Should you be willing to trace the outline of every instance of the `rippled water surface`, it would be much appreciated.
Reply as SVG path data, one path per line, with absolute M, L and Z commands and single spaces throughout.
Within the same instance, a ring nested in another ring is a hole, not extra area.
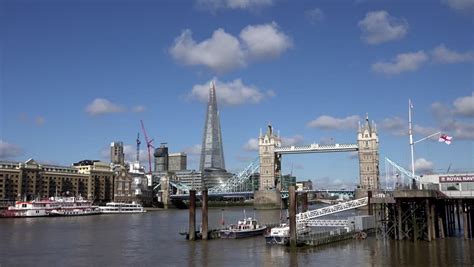
M 316 248 L 298 248 L 295 252 L 285 247 L 267 246 L 263 237 L 235 240 L 186 241 L 179 233 L 187 228 L 188 218 L 188 210 L 167 210 L 131 215 L 105 215 L 82 217 L 32 218 L 16 219 L 0 219 L 0 266 L 173 266 L 362 266 L 474 266 L 474 241 L 457 238 L 450 238 L 429 243 L 422 241 L 416 242 L 406 241 L 402 242 L 378 240 L 374 237 L 359 241 L 351 240 Z M 223 216 L 226 223 L 234 223 L 243 216 L 244 207 L 209 209 L 209 218 L 210 228 L 217 228 Z M 250 207 L 246 207 L 246 216 L 255 216 L 263 223 L 273 223 L 278 221 L 281 215 L 279 211 L 255 211 Z M 200 221 L 201 212 L 197 210 L 197 225 Z M 339 216 L 347 216 L 354 213 L 350 212 Z

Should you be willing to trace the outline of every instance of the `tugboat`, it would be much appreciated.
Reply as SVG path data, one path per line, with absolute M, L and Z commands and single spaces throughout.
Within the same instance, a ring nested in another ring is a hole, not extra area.
M 220 237 L 227 239 L 233 239 L 250 237 L 262 235 L 267 228 L 265 225 L 259 225 L 256 219 L 250 217 L 248 218 L 244 218 L 243 220 L 239 220 L 237 224 L 232 224 L 227 228 L 220 231 Z

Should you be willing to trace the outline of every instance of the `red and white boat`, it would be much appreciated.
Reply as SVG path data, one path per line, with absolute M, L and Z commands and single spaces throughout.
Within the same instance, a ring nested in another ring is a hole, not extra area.
M 11 206 L 6 210 L 0 213 L 0 217 L 30 217 L 53 216 L 79 216 L 101 214 L 100 210 L 95 206 L 92 206 L 92 202 L 81 198 L 72 197 L 60 198 L 56 198 L 52 197 L 52 198 L 44 200 L 22 201 L 16 201 L 15 206 Z

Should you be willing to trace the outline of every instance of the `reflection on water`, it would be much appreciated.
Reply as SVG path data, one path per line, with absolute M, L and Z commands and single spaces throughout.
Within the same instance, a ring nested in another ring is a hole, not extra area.
M 188 210 L 169 210 L 129 215 L 106 215 L 85 217 L 10 219 L 0 219 L 0 266 L 110 266 L 230 266 L 312 266 L 316 265 L 339 266 L 426 266 L 472 266 L 474 258 L 474 241 L 452 238 L 430 242 L 420 241 L 416 242 L 406 241 L 378 240 L 374 237 L 359 241 L 351 240 L 316 248 L 297 248 L 296 252 L 287 247 L 267 246 L 263 237 L 235 240 L 216 240 L 188 242 L 178 232 L 187 228 L 188 218 Z M 235 223 L 244 216 L 243 208 L 209 209 L 209 219 L 210 229 L 219 227 L 223 215 L 226 224 Z M 277 223 L 280 217 L 280 210 L 255 210 L 251 207 L 245 207 L 246 216 L 255 216 L 262 224 Z M 201 219 L 199 209 L 196 216 L 198 226 Z M 354 213 L 350 212 L 337 217 L 350 216 Z

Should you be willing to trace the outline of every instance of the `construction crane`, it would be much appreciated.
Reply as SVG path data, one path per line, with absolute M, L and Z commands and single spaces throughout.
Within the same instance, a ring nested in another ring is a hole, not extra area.
M 136 161 L 139 162 L 139 150 L 141 142 L 140 141 L 139 136 L 139 132 L 137 133 L 136 146 Z
M 151 148 L 154 148 L 152 144 L 153 140 L 154 139 L 149 140 L 148 137 L 144 124 L 142 120 L 140 120 L 141 124 L 141 125 L 145 139 L 147 147 L 148 153 L 149 168 L 149 172 L 150 176 L 152 172 L 151 161 Z

